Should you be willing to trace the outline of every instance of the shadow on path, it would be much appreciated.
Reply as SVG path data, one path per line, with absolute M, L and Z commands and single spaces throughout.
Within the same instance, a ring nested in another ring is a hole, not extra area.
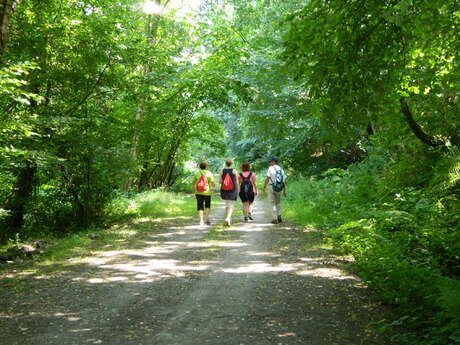
M 0 304 L 0 344 L 169 344 L 302 344 L 322 345 L 385 344 L 365 325 L 381 311 L 368 297 L 358 278 L 344 270 L 343 263 L 321 247 L 315 247 L 319 236 L 313 231 L 307 231 L 289 223 L 274 225 L 268 223 L 267 206 L 260 200 L 255 211 L 255 222 L 247 223 L 238 222 L 239 214 L 234 215 L 235 223 L 229 230 L 220 225 L 224 217 L 222 203 L 212 210 L 212 227 L 200 227 L 185 219 L 170 220 L 160 224 L 151 224 L 153 230 L 133 245 L 123 246 L 118 250 L 101 250 L 88 257 L 71 259 L 64 270 L 60 266 L 58 273 L 43 277 L 35 273 L 11 273 L 0 277 Z

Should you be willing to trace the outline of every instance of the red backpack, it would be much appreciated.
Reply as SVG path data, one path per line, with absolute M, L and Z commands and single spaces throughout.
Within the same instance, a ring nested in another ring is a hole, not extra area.
M 234 188 L 233 180 L 232 179 L 230 175 L 231 174 L 227 172 L 223 181 L 222 186 L 222 190 L 227 191 L 232 191 Z
M 207 185 L 205 175 L 204 177 L 203 173 L 198 181 L 196 186 L 197 192 L 201 192 L 200 193 L 204 192 L 208 190 L 208 186 Z

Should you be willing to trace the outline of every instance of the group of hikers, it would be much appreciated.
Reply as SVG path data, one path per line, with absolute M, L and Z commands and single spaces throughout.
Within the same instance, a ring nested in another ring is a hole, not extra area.
M 254 199 L 259 195 L 259 192 L 256 181 L 255 173 L 251 171 L 250 164 L 246 162 L 242 164 L 240 174 L 236 169 L 232 168 L 233 161 L 230 157 L 225 160 L 225 166 L 219 173 L 220 194 L 221 198 L 225 203 L 226 214 L 225 225 L 230 227 L 234 204 L 238 197 L 242 200 L 244 223 L 253 220 Z M 209 171 L 207 161 L 202 161 L 199 165 L 199 170 L 193 175 L 193 192 L 196 197 L 198 214 L 200 222 L 200 226 L 211 225 L 209 217 L 211 206 L 211 187 L 215 187 L 213 174 Z M 278 159 L 274 157 L 269 160 L 270 164 L 262 191 L 264 193 L 268 189 L 268 195 L 272 213 L 272 223 L 275 224 L 282 222 L 280 197 L 282 192 L 286 197 L 286 176 L 284 171 L 278 164 Z

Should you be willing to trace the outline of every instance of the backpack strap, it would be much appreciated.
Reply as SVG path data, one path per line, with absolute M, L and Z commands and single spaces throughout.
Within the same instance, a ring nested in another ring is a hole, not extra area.
M 250 181 L 250 179 L 253 173 L 251 171 L 250 174 L 246 177 L 243 176 L 243 173 L 238 174 L 241 176 L 241 177 L 243 181 L 248 180 Z

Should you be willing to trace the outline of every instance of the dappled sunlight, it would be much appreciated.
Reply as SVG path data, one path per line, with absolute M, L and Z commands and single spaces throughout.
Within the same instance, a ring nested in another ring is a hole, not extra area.
M 133 222 L 131 223 L 136 224 L 138 224 L 150 222 L 153 220 L 149 217 L 140 217 L 131 221 Z
M 172 230 L 198 230 L 203 229 L 206 227 L 204 226 L 200 226 L 199 224 L 195 224 L 193 225 L 189 225 L 173 226 L 169 228 Z
M 279 334 L 276 336 L 280 338 L 291 337 L 295 337 L 296 335 L 296 333 L 292 332 L 285 332 L 287 333 Z
M 190 220 L 194 218 L 190 216 L 183 216 L 177 215 L 179 216 L 169 217 L 162 218 L 163 221 L 170 221 L 174 222 L 178 220 Z
M 216 244 L 220 247 L 232 247 L 236 248 L 249 246 L 245 243 L 239 242 L 221 242 Z
M 154 278 L 175 276 L 179 277 L 183 276 L 185 271 L 202 271 L 208 269 L 209 266 L 201 263 L 190 264 L 186 265 L 177 260 L 168 259 L 158 260 L 152 259 L 154 260 L 148 260 L 141 263 L 120 263 L 100 265 L 99 267 L 104 270 L 115 271 L 120 273 L 124 273 L 132 278 L 145 282 L 150 282 L 154 280 Z M 98 283 L 118 281 L 124 281 L 128 280 L 128 277 L 108 277 L 106 278 L 94 278 L 89 280 L 90 283 Z
M 231 230 L 237 232 L 244 232 L 248 233 L 257 232 L 261 232 L 266 231 L 267 226 L 268 227 L 272 227 L 274 225 L 269 223 L 267 224 L 260 224 L 260 223 L 256 225 L 258 226 L 247 226 L 243 224 L 244 225 L 238 226 L 232 226 Z
M 275 253 L 269 252 L 248 252 L 247 254 L 251 256 L 260 256 L 276 258 L 274 257 L 280 257 L 280 255 Z
M 230 268 L 222 269 L 223 272 L 228 273 L 261 273 L 282 272 L 286 272 L 293 271 L 297 269 L 299 265 L 297 264 L 286 264 L 272 265 L 268 263 L 262 262 L 256 262 L 258 263 L 247 264 L 249 265 L 242 266 L 235 268 Z
M 93 330 L 90 328 L 82 328 L 80 329 L 72 329 L 68 331 L 72 333 L 76 333 L 89 332 Z
M 331 279 L 344 280 L 344 279 L 351 280 L 359 280 L 358 278 L 352 275 L 350 275 L 345 272 L 344 271 L 337 268 L 327 267 L 321 267 L 323 268 L 307 269 L 297 272 L 298 275 L 305 276 L 309 276 L 325 278 Z
M 282 262 L 271 264 L 264 260 L 248 262 L 247 264 L 236 267 L 226 268 L 222 269 L 222 272 L 238 274 L 259 273 L 269 273 L 288 272 L 300 276 L 305 276 L 325 278 L 332 280 L 359 280 L 358 278 L 337 267 L 325 267 L 323 263 L 328 258 L 322 257 L 316 257 L 314 258 L 301 258 L 292 263 Z M 282 255 L 270 252 L 246 252 L 245 255 L 264 258 L 278 258 Z
M 256 222 L 246 223 L 238 222 L 229 228 L 171 224 L 155 229 L 139 238 L 136 242 L 128 241 L 125 248 L 117 249 L 100 247 L 98 251 L 92 251 L 91 256 L 73 257 L 65 262 L 67 271 L 63 271 L 61 264 L 58 274 L 39 275 L 35 272 L 25 272 L 25 277 L 31 275 L 34 279 L 57 281 L 53 295 L 44 298 L 50 311 L 45 311 L 37 307 L 27 313 L 10 314 L 0 313 L 0 318 L 11 323 L 18 318 L 26 318 L 28 326 L 19 331 L 26 333 L 33 329 L 32 324 L 39 321 L 57 325 L 71 338 L 82 338 L 85 344 L 104 343 L 98 333 L 102 329 L 123 323 L 129 324 L 136 332 L 159 335 L 157 328 L 158 322 L 165 322 L 165 327 L 173 329 L 185 319 L 200 323 L 208 317 L 205 310 L 210 309 L 209 315 L 216 314 L 214 303 L 225 311 L 215 324 L 223 324 L 239 313 L 240 307 L 247 316 L 247 307 L 253 302 L 244 299 L 246 291 L 255 282 L 258 287 L 256 297 L 266 287 L 275 284 L 273 297 L 269 291 L 266 299 L 255 299 L 250 312 L 257 321 L 263 316 L 262 326 L 274 331 L 271 336 L 275 343 L 289 343 L 301 336 L 295 327 L 280 327 L 279 316 L 273 317 L 273 313 L 289 313 L 297 307 L 283 297 L 290 295 L 289 283 L 306 290 L 301 292 L 302 298 L 309 297 L 310 301 L 313 289 L 322 289 L 334 280 L 359 280 L 340 269 L 335 263 L 341 261 L 327 254 L 327 250 L 312 250 L 301 247 L 293 238 L 290 226 Z M 61 307 L 60 286 L 71 286 L 74 298 L 78 300 L 73 310 Z M 10 272 L 9 279 L 18 278 L 17 274 Z M 176 343 L 165 335 L 165 343 Z M 223 302 L 221 298 L 228 299 L 229 303 Z M 105 316 L 98 319 L 102 312 Z M 186 327 L 183 332 L 190 332 Z
M 180 231 L 178 232 L 171 232 L 155 234 L 151 237 L 154 238 L 158 237 L 161 238 L 165 238 L 172 237 L 178 235 L 184 235 L 186 234 L 185 231 Z
M 18 272 L 14 271 L 16 272 L 8 272 L 4 274 L 0 275 L 0 278 L 2 278 L 17 279 L 15 278 L 30 276 L 36 273 L 35 271 L 28 271 Z

